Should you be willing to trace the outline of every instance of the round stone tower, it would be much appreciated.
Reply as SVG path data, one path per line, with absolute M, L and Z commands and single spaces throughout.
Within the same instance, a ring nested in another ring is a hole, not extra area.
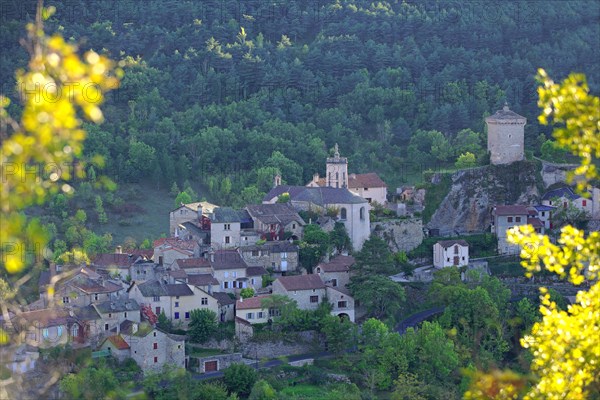
M 524 159 L 524 127 L 526 123 L 526 118 L 517 114 L 509 109 L 508 105 L 505 103 L 503 109 L 497 111 L 494 115 L 490 116 L 485 119 L 488 130 L 488 152 L 490 152 L 490 162 L 495 165 L 502 164 L 509 164 L 516 161 L 520 161 Z
M 348 188 L 348 162 L 346 157 L 340 157 L 339 148 L 336 142 L 334 150 L 334 157 L 328 157 L 326 161 L 326 186 L 330 187 L 339 188 Z

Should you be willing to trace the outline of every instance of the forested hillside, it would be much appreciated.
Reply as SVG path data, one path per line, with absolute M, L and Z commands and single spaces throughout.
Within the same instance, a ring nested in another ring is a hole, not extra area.
M 526 143 L 530 150 L 538 153 L 549 128 L 538 126 L 534 75 L 540 66 L 558 80 L 573 71 L 586 73 L 593 92 L 598 92 L 600 78 L 599 2 L 424 2 L 340 0 L 238 1 L 216 0 L 175 2 L 127 0 L 45 1 L 58 10 L 47 23 L 48 32 L 57 31 L 81 45 L 120 59 L 126 72 L 121 86 L 107 102 L 104 125 L 87 127 L 86 154 L 102 154 L 107 162 L 103 173 L 122 183 L 146 181 L 161 189 L 169 189 L 175 180 L 181 187 L 186 180 L 207 186 L 211 201 L 233 204 L 258 200 L 269 187 L 276 167 L 288 184 L 305 184 L 315 172 L 324 173 L 324 158 L 336 141 L 349 160 L 351 172 L 376 171 L 393 187 L 407 178 L 404 172 L 443 165 L 453 165 L 459 155 L 471 151 L 482 163 L 485 156 L 484 116 L 495 111 L 507 100 L 513 110 L 527 117 Z M 24 22 L 35 8 L 35 1 L 9 3 L 0 30 L 0 47 L 10 50 L 0 54 L 2 90 L 14 98 L 14 70 L 24 66 L 27 55 L 17 42 L 24 33 Z

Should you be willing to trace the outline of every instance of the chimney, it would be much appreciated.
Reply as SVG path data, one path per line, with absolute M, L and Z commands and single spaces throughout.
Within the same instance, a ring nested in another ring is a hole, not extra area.
M 116 335 L 119 335 L 120 333 L 120 325 L 118 322 L 116 325 Z
M 138 325 L 137 323 L 133 323 L 132 326 L 132 334 L 135 334 L 138 330 Z
M 122 246 L 120 245 L 116 247 L 116 254 L 122 254 Z
M 208 291 L 208 294 L 212 295 L 212 285 L 210 284 L 209 283 L 207 287 Z
M 274 186 L 272 187 L 276 187 L 281 185 L 281 180 L 282 178 L 280 174 L 276 174 L 274 178 Z
M 215 255 L 214 251 L 212 251 L 209 253 L 210 259 L 210 261 L 214 263 L 215 259 Z

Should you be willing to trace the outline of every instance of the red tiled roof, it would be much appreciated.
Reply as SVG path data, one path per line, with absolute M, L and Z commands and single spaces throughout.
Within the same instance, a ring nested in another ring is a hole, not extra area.
M 245 309 L 259 309 L 263 307 L 261 307 L 262 299 L 267 298 L 272 296 L 269 295 L 260 295 L 262 296 L 258 296 L 250 298 L 237 300 L 236 305 L 236 309 L 240 310 Z
M 184 279 L 188 276 L 185 270 L 176 270 L 172 271 L 169 271 L 169 276 L 170 276 L 176 279 Z
M 108 340 L 114 345 L 116 349 L 121 350 L 125 350 L 130 348 L 129 344 L 125 341 L 121 335 L 112 335 L 114 336 L 110 336 L 106 339 Z
M 528 207 L 523 205 L 500 205 L 496 206 L 494 211 L 495 215 L 503 216 L 510 215 L 528 215 Z
M 355 263 L 355 259 L 351 256 L 338 255 L 332 259 L 327 263 L 323 263 L 318 265 L 323 272 L 344 272 L 349 270 L 351 266 Z
M 285 289 L 289 291 L 296 290 L 301 290 L 322 289 L 326 287 L 323 282 L 319 276 L 314 274 L 310 274 L 308 275 L 286 276 L 280 277 L 277 279 L 282 285 Z
M 187 282 L 192 285 L 199 286 L 215 285 L 219 285 L 219 281 L 210 274 L 189 274 L 188 277 Z
M 240 254 L 235 250 L 217 250 L 214 255 L 214 261 L 211 261 L 211 265 L 213 269 L 217 270 L 247 268 L 247 264 L 242 258 Z
M 70 314 L 66 310 L 58 309 L 41 309 L 39 310 L 25 312 L 15 315 L 16 322 L 17 321 L 25 322 L 25 325 L 31 325 L 39 327 L 47 327 L 65 325 Z
M 364 188 L 387 187 L 387 186 L 376 173 L 367 173 L 365 174 L 350 174 L 348 181 L 348 188 Z
M 192 251 L 196 248 L 197 242 L 193 240 L 184 240 L 174 237 L 169 238 L 162 238 L 155 240 L 153 244 L 154 248 L 161 246 L 166 244 L 176 249 Z
M 533 218 L 529 218 L 527 222 L 535 228 L 537 229 L 545 227 L 542 221 L 539 218 L 535 217 Z
M 113 266 L 120 267 L 128 267 L 135 261 L 134 257 L 124 253 L 108 253 L 103 254 L 99 254 L 94 260 L 92 264 L 98 267 L 109 267 Z

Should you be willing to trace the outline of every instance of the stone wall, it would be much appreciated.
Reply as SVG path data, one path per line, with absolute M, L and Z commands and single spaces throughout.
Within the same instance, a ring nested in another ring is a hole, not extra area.
M 421 218 L 413 218 L 409 219 L 394 219 L 375 222 L 371 224 L 371 229 L 372 233 L 380 237 L 386 241 L 391 251 L 395 252 L 400 251 L 409 251 L 420 245 L 423 240 L 423 226 Z
M 226 368 L 235 363 L 242 363 L 242 353 L 235 353 L 231 354 L 216 355 L 203 357 L 198 357 L 190 356 L 190 369 L 201 373 L 205 373 L 205 362 L 217 361 L 217 370 L 221 370 Z M 197 359 L 193 361 L 192 359 Z
M 295 340 L 283 341 L 285 340 L 261 342 L 249 341 L 242 345 L 242 353 L 244 357 L 251 358 L 274 358 L 293 355 L 324 351 L 324 343 L 316 331 L 307 331 L 303 332 L 297 332 Z

